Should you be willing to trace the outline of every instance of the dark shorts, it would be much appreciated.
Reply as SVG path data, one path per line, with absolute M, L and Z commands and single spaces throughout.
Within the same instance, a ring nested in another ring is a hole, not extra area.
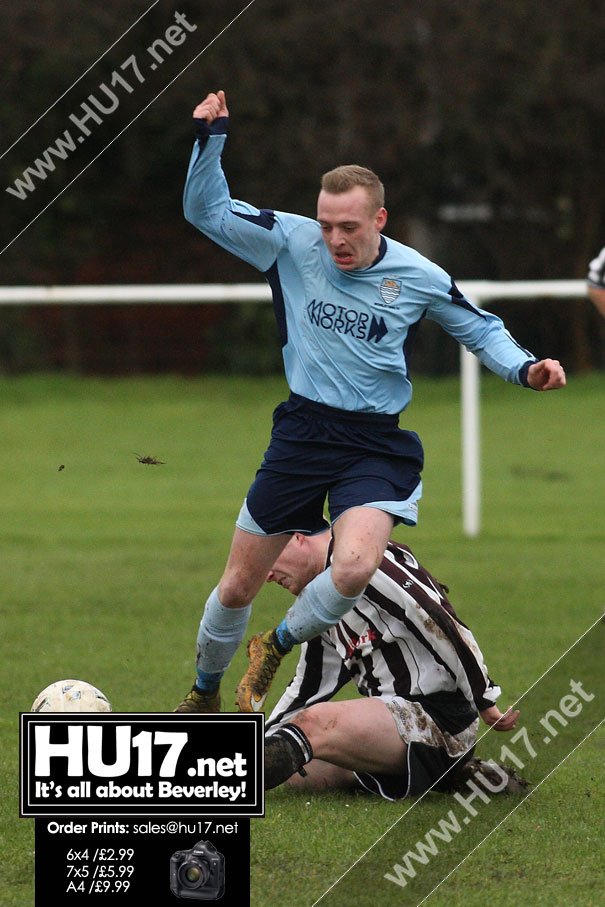
M 326 528 L 324 509 L 327 501 L 331 522 L 351 507 L 369 505 L 392 513 L 396 522 L 414 523 L 421 486 L 420 476 L 423 465 L 423 448 L 416 433 L 400 429 L 397 416 L 341 411 L 292 394 L 289 400 L 278 405 L 273 414 L 273 428 L 270 443 L 249 492 L 237 525 L 243 529 L 268 535 L 296 531 L 313 534 Z
M 360 773 L 356 775 L 360 788 L 367 793 L 372 793 L 391 801 L 422 795 L 431 789 L 437 792 L 450 792 L 449 773 L 472 757 L 474 751 L 474 747 L 460 757 L 451 757 L 444 748 L 433 747 L 419 743 L 413 743 L 408 746 L 406 766 L 400 775 Z
M 476 742 L 478 722 L 476 717 L 463 729 L 455 733 L 448 732 L 436 721 L 420 702 L 415 702 L 396 697 L 386 703 L 394 719 L 400 735 L 407 746 L 406 762 L 401 773 L 394 775 L 378 773 L 355 773 L 361 789 L 392 801 L 424 794 L 430 789 L 444 793 L 450 789 L 451 779 L 448 775 L 454 768 L 470 759 L 473 754 Z M 472 719 L 475 713 L 469 710 L 465 720 Z

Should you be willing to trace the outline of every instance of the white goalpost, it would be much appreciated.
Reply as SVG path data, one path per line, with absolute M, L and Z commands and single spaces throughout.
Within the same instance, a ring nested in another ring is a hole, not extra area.
M 461 444 L 462 522 L 463 532 L 470 537 L 478 536 L 480 529 L 481 498 L 480 415 L 480 374 L 481 364 L 477 357 L 461 346 L 460 365 L 461 395 Z M 581 280 L 554 280 L 550 281 L 476 281 L 460 282 L 458 286 L 471 302 L 481 309 L 494 300 L 514 299 L 548 298 L 569 299 L 586 297 L 586 282 Z
M 73 304 L 143 304 L 270 302 L 272 292 L 267 284 L 255 283 L 251 284 L 199 284 L 42 286 L 0 287 L 0 305 Z M 473 537 L 480 533 L 481 490 L 480 421 L 480 362 L 474 355 L 461 347 L 460 371 L 461 393 L 461 448 L 462 526 L 464 534 Z M 577 299 L 586 297 L 586 283 L 582 280 L 555 280 L 551 281 L 462 281 L 457 284 L 466 297 L 481 309 L 494 301 L 508 299 Z

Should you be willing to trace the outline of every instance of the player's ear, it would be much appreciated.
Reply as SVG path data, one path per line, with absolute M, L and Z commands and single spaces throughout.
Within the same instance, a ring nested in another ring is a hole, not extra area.
M 378 209 L 376 214 L 375 221 L 376 228 L 379 232 L 383 230 L 386 224 L 388 217 L 388 213 L 386 208 L 382 207 Z
M 304 550 L 308 543 L 308 536 L 303 533 L 295 532 L 293 536 L 294 541 L 292 546 L 296 552 L 300 552 Z

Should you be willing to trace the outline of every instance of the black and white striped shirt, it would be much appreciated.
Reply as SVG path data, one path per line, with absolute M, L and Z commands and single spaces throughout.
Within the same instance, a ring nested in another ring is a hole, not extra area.
M 605 289 L 605 247 L 603 247 L 598 255 L 590 262 L 587 279 L 589 284 L 600 289 Z
M 410 549 L 400 543 L 390 542 L 382 562 L 360 600 L 336 625 L 303 645 L 295 676 L 270 715 L 266 725 L 268 731 L 304 707 L 331 699 L 348 681 L 353 680 L 362 695 L 389 698 L 396 696 L 419 702 L 443 730 L 456 735 L 477 718 L 477 711 L 493 706 L 501 691 L 489 678 L 481 651 L 469 628 L 459 620 L 442 586 L 418 563 Z

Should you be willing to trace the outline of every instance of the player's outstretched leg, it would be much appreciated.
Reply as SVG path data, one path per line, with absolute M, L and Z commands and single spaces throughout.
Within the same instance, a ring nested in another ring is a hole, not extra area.
M 206 692 L 201 691 L 194 685 L 190 691 L 183 700 L 173 711 L 177 713 L 219 713 L 221 710 L 221 698 L 219 689 L 217 689 Z
M 239 711 L 244 712 L 257 712 L 262 709 L 271 685 L 280 663 L 285 653 L 278 648 L 277 640 L 274 629 L 258 634 L 252 637 L 248 644 L 249 668 L 236 688 L 236 699 Z

